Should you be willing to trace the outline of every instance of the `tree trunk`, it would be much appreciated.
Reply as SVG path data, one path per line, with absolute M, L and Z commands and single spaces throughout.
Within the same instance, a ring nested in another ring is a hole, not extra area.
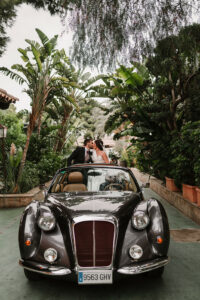
M 62 149 L 66 140 L 65 135 L 66 137 L 66 122 L 68 121 L 71 111 L 71 109 L 69 113 L 69 110 L 64 116 L 62 121 L 61 126 L 58 132 L 58 141 L 56 143 L 54 147 L 54 151 L 56 152 L 60 152 Z
M 176 101 L 175 91 L 174 87 L 172 85 L 171 92 L 172 98 L 172 102 L 170 106 L 171 118 L 171 122 L 172 126 L 171 128 L 172 130 L 177 129 L 176 119 L 175 117 L 176 113 L 176 109 L 175 105 Z M 173 85 L 172 76 L 171 77 L 171 72 L 169 72 L 169 82 Z
M 22 176 L 26 160 L 27 152 L 29 147 L 30 139 L 31 136 L 33 131 L 33 125 L 32 127 L 30 123 L 29 124 L 27 131 L 27 137 L 26 142 L 23 153 L 22 158 L 19 169 L 17 178 L 16 185 L 13 191 L 15 193 L 19 191 L 19 186 Z

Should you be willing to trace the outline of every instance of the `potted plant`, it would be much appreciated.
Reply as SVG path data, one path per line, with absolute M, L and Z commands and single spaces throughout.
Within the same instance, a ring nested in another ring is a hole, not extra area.
M 174 192 L 179 192 L 180 190 L 175 183 L 175 180 L 174 179 L 176 175 L 174 171 L 176 170 L 176 166 L 174 161 L 172 157 L 169 157 L 168 164 L 167 163 L 166 173 L 167 175 L 165 177 L 166 188 L 171 191 Z M 170 155 L 173 155 L 171 152 Z M 174 142 L 174 139 L 173 140 Z
M 174 145 L 173 152 L 174 157 L 173 162 L 174 166 L 175 182 L 179 188 L 182 184 L 182 193 L 184 198 L 194 203 L 197 201 L 196 189 L 195 182 L 195 176 L 194 165 L 196 160 L 195 153 L 195 149 L 197 148 L 196 141 L 194 135 L 195 128 L 198 128 L 196 122 L 187 122 L 181 129 L 179 137 Z
M 180 190 L 176 185 L 174 179 L 169 177 L 165 176 L 166 186 L 167 189 L 171 191 L 176 192 L 180 191 Z

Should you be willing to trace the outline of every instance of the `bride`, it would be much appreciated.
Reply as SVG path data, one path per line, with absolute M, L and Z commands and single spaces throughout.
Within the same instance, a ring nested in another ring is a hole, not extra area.
M 95 140 L 93 148 L 93 152 L 92 157 L 93 163 L 107 163 L 107 164 L 109 163 L 109 159 L 108 159 L 107 155 L 103 149 L 103 144 L 102 140 Z

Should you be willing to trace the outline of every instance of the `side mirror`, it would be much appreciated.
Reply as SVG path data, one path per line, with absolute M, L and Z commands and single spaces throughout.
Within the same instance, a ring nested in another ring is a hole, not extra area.
M 48 191 L 48 188 L 44 185 L 46 184 L 41 184 L 40 183 L 39 188 L 43 193 L 46 198 Z

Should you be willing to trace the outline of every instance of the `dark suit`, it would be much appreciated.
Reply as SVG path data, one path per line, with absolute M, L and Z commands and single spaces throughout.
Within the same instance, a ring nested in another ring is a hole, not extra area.
M 72 164 L 76 164 L 85 163 L 85 147 L 77 147 L 72 153 L 67 160 L 67 165 L 70 166 Z M 90 158 L 88 162 L 92 162 L 91 153 L 89 153 L 89 156 Z

